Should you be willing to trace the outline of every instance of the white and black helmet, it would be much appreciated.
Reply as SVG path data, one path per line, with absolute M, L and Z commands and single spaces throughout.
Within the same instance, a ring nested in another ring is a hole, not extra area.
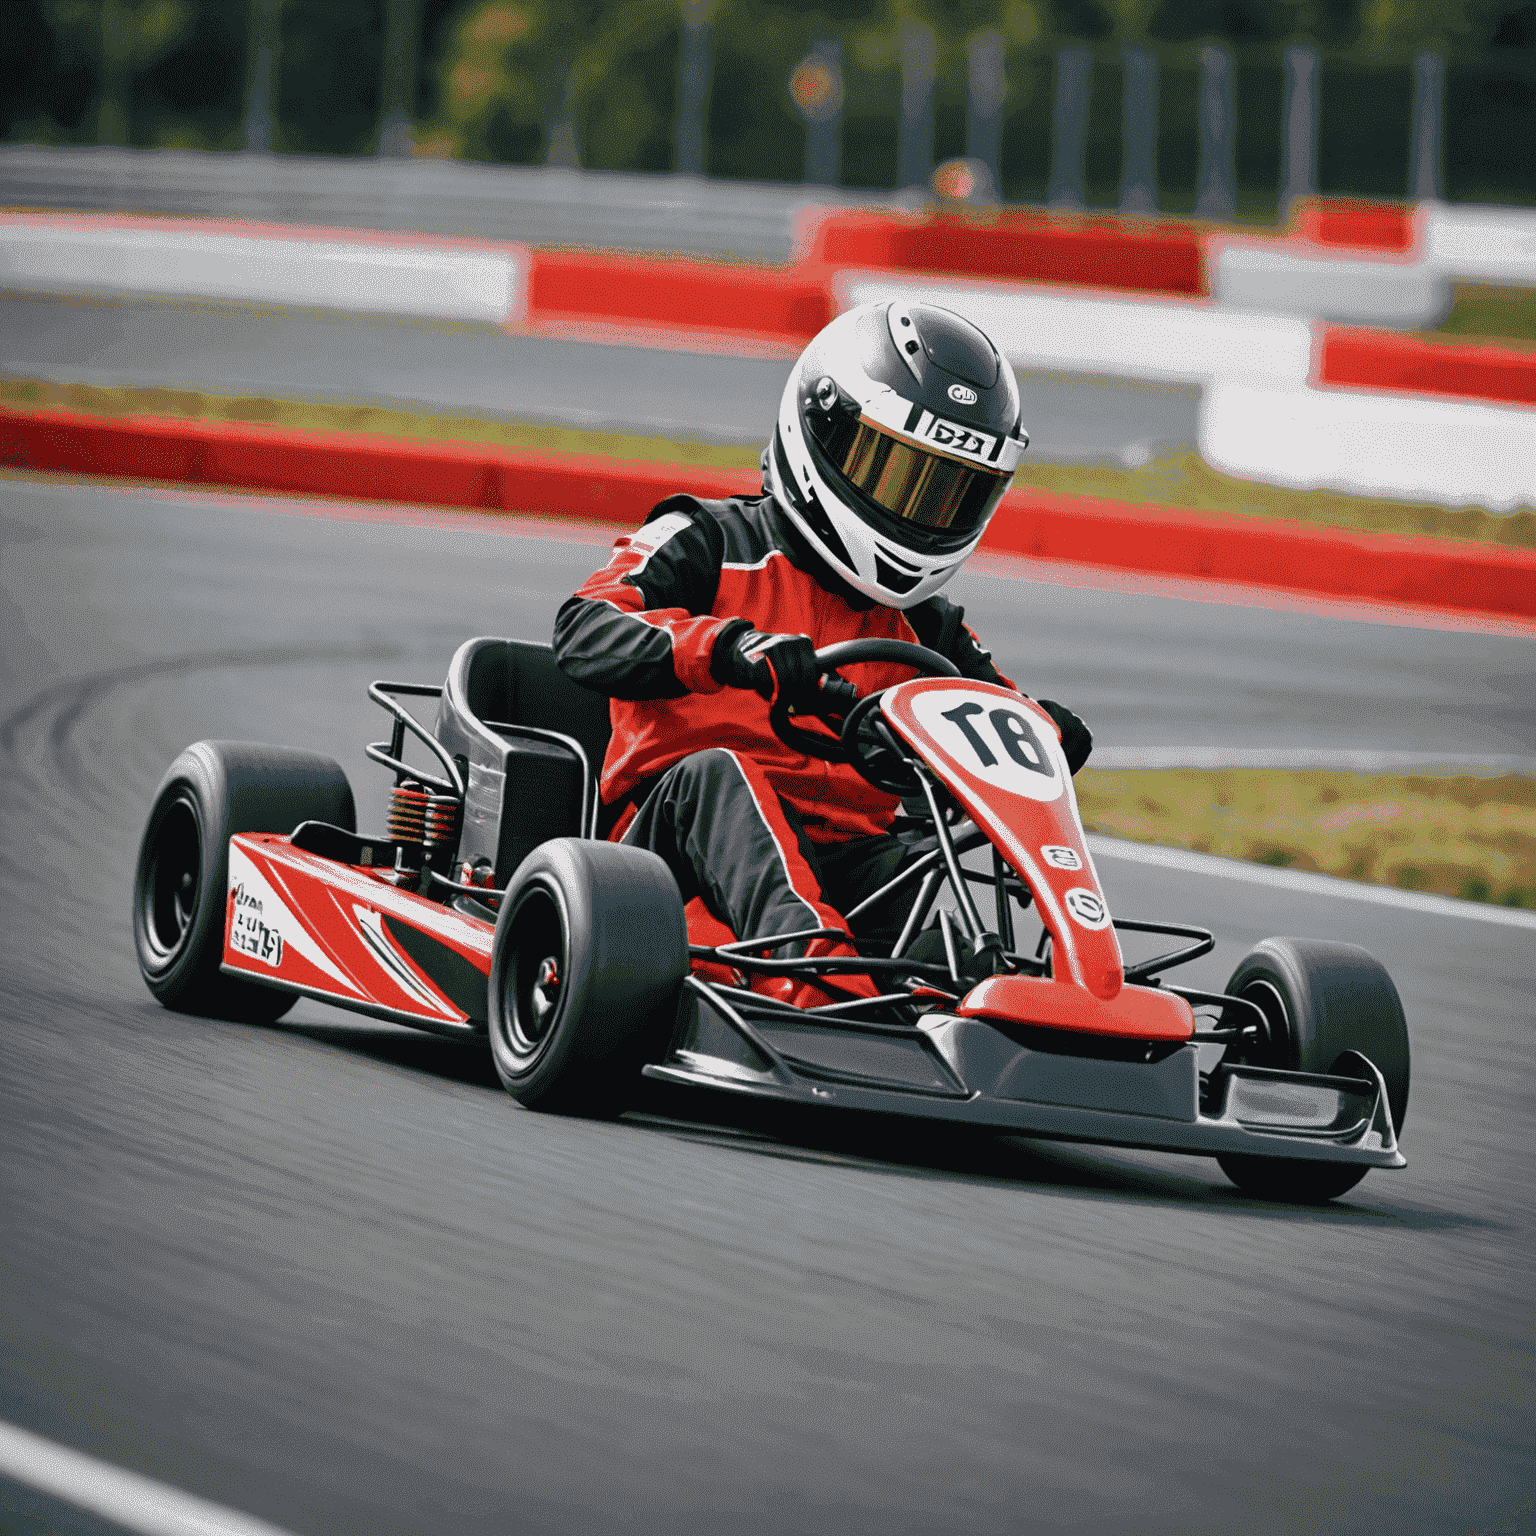
M 801 355 L 784 389 L 774 438 L 765 457 L 768 488 L 824 561 L 855 590 L 889 607 L 908 609 L 935 593 L 973 552 L 1029 441 L 1021 426 L 1017 384 L 1010 366 L 982 330 L 948 310 L 929 305 L 882 302 L 855 307 L 826 326 Z

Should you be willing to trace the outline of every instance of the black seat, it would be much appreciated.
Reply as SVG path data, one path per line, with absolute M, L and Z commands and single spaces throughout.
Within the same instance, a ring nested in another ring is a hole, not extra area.
M 467 789 L 459 858 L 472 865 L 483 859 L 493 863 L 496 885 L 504 886 L 526 853 L 550 837 L 590 835 L 599 778 L 610 735 L 608 699 L 568 680 L 556 664 L 550 646 L 487 636 L 466 642 L 452 658 L 435 728 L 438 740 L 464 764 Z
M 575 738 L 583 746 L 594 774 L 600 773 L 611 732 L 608 699 L 573 682 L 561 671 L 549 646 L 514 640 L 473 641 L 464 674 L 464 698 L 469 709 L 482 722 L 504 722 L 558 732 Z

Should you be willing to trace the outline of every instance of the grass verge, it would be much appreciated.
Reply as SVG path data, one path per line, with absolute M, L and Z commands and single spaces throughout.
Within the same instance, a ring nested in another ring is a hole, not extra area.
M 1454 288 L 1452 308 L 1437 329 L 1439 333 L 1483 341 L 1536 342 L 1536 288 L 1459 284 Z
M 447 440 L 507 448 L 533 448 L 721 467 L 756 468 L 760 446 L 701 440 L 679 440 L 548 424 L 355 405 L 220 396 L 188 390 L 109 388 L 13 379 L 0 381 L 0 403 L 15 409 L 68 411 L 102 417 L 148 415 L 390 435 L 408 439 Z M 1138 468 L 1024 461 L 1015 483 L 1033 489 L 1375 532 L 1423 535 L 1522 549 L 1536 548 L 1536 510 L 1496 516 L 1477 508 L 1448 508 L 1365 498 L 1329 491 L 1296 491 L 1227 477 L 1211 469 L 1192 451 L 1161 456 Z
M 1536 779 L 1515 776 L 1467 777 L 1258 770 L 1131 770 L 1086 768 L 1078 775 L 1077 792 L 1085 826 L 1092 832 L 1361 881 L 1510 906 L 1536 908 Z

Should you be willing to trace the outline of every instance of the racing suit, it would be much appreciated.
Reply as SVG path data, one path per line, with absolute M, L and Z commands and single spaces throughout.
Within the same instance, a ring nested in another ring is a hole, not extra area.
M 902 804 L 850 767 L 803 755 L 779 739 L 769 723 L 769 703 L 756 692 L 724 685 L 718 656 L 747 630 L 806 634 L 817 648 L 853 638 L 887 638 L 915 642 L 947 656 L 965 677 L 1012 687 L 963 621 L 963 611 L 939 594 L 903 612 L 854 594 L 809 549 L 770 496 L 707 502 L 681 494 L 660 502 L 637 532 L 616 542 L 611 560 L 562 605 L 553 631 L 556 660 L 571 680 L 611 697 L 612 734 L 600 781 L 611 837 L 659 853 L 678 881 L 697 942 L 826 928 L 850 931 L 841 913 L 891 878 L 916 848 L 914 836 L 893 831 Z M 863 694 L 906 680 L 914 669 L 887 663 L 861 663 L 838 669 Z M 866 943 L 890 942 L 899 926 L 899 913 L 877 906 L 862 914 L 852 932 Z M 779 955 L 837 953 L 843 946 L 817 941 L 780 947 Z M 700 921 L 699 902 L 729 935 Z

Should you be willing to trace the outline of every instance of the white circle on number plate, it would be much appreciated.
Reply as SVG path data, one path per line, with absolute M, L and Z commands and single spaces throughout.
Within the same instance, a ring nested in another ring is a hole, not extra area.
M 1053 730 L 1023 705 L 995 695 L 959 686 L 925 691 L 913 698 L 910 706 L 920 726 L 956 765 L 992 786 L 1035 801 L 1048 802 L 1059 798 L 1067 781 L 1066 766 Z
M 1074 849 L 1061 845 L 1042 845 L 1040 851 L 1047 864 L 1058 869 L 1075 871 L 1083 867 L 1082 860 Z
M 1095 892 L 1079 886 L 1067 891 L 1064 896 L 1065 903 L 1072 916 L 1080 925 L 1092 930 L 1099 930 L 1110 926 L 1111 918 L 1103 899 Z

